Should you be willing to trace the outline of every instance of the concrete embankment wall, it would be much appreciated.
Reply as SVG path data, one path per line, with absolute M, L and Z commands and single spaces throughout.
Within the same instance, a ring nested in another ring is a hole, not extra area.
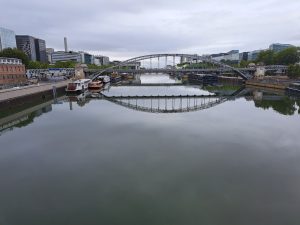
M 246 85 L 260 87 L 262 87 L 276 89 L 285 90 L 288 86 L 290 84 L 286 83 L 266 83 L 258 81 L 252 80 L 248 80 L 247 82 L 246 80 Z
M 16 109 L 20 110 L 27 107 L 33 103 L 40 103 L 49 101 L 53 99 L 53 86 L 56 86 L 56 92 L 57 96 L 62 96 L 65 92 L 65 88 L 68 82 L 64 81 L 58 83 L 48 84 L 24 88 L 15 90 L 6 90 L 8 91 L 2 90 L 0 93 L 0 117 L 7 116 L 1 114 L 8 114 L 13 113 Z

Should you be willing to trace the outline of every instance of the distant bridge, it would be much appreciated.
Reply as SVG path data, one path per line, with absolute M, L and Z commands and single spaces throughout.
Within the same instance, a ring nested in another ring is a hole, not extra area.
M 252 76 L 243 71 L 218 61 L 214 60 L 209 57 L 196 55 L 188 54 L 150 54 L 152 55 L 148 55 L 136 57 L 122 62 L 116 65 L 101 71 L 97 72 L 92 75 L 92 79 L 94 79 L 105 72 L 110 72 L 116 70 L 116 69 L 131 63 L 136 63 L 145 60 L 150 60 L 150 64 L 152 68 L 152 59 L 157 57 L 158 61 L 158 69 L 155 70 L 157 73 L 158 71 L 163 72 L 167 72 L 165 71 L 172 72 L 176 72 L 180 71 L 178 69 L 168 70 L 164 69 L 160 69 L 160 67 L 159 63 L 161 58 L 165 58 L 165 60 L 166 64 L 168 60 L 168 56 L 173 58 L 173 68 L 175 65 L 175 58 L 179 58 L 181 59 L 183 58 L 198 62 L 205 62 L 213 65 L 218 67 L 220 69 L 226 69 L 229 71 L 235 72 L 236 74 L 245 80 L 249 79 Z M 151 67 L 150 70 L 141 70 L 144 72 L 154 72 Z M 201 69 L 196 69 L 193 71 L 198 71 Z M 185 72 L 187 71 L 185 70 L 181 70 Z M 133 72 L 135 71 L 134 69 Z

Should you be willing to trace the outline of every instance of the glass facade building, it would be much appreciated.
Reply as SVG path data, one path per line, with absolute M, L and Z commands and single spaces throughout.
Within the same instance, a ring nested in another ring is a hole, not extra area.
M 56 51 L 58 52 L 54 52 L 51 54 L 52 62 L 53 63 L 55 64 L 57 62 L 74 61 L 75 62 L 82 63 L 82 58 L 80 53 L 74 52 Z
M 270 45 L 269 49 L 275 52 L 279 52 L 291 47 L 295 47 L 294 46 L 289 44 L 284 44 L 277 43 Z
M 36 53 L 37 61 L 39 61 L 43 63 L 47 63 L 48 61 L 46 49 L 46 44 L 45 40 L 39 39 L 35 39 L 35 43 Z
M 16 35 L 17 48 L 22 51 L 28 56 L 31 61 L 35 61 L 37 60 L 36 53 L 35 42 L 35 38 L 31 36 L 25 35 Z
M 14 31 L 4 28 L 0 27 L 0 51 L 7 48 L 16 48 L 16 39 Z

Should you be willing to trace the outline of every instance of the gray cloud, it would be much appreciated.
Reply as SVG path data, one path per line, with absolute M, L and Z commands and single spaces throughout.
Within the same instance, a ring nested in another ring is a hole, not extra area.
M 300 46 L 300 15 L 299 11 L 300 5 L 299 0 L 291 0 L 287 2 L 275 0 L 254 1 L 242 0 L 188 0 L 184 1 L 164 0 L 154 0 L 150 1 L 142 0 L 88 0 L 84 1 L 60 0 L 45 1 L 35 0 L 20 1 L 16 0 L 0 0 L 1 9 L 0 20 L 0 25 L 14 30 L 18 34 L 28 34 L 45 39 L 48 47 L 63 49 L 63 37 L 68 36 L 70 47 L 75 50 L 98 51 L 117 58 L 124 58 L 146 53 L 175 52 L 197 53 L 199 54 L 226 51 L 231 49 L 250 50 L 265 48 L 272 42 L 287 42 Z

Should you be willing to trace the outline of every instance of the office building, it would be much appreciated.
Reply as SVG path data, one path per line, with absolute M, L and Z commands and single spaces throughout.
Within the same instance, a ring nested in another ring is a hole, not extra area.
M 243 52 L 239 54 L 239 60 L 242 61 L 248 61 L 248 56 L 249 52 Z
M 229 61 L 237 63 L 240 61 L 240 57 L 239 50 L 232 50 L 226 53 L 212 54 L 211 57 L 213 60 L 220 61 Z
M 73 51 L 68 52 L 62 51 L 56 51 L 51 54 L 51 60 L 54 65 L 57 62 L 61 62 L 72 61 L 80 63 L 82 62 L 82 57 L 80 53 L 76 52 L 71 52 Z
M 31 61 L 36 61 L 37 59 L 35 43 L 35 38 L 31 36 L 25 35 L 16 35 L 17 48 L 22 51 L 28 56 Z
M 105 56 L 94 56 L 94 64 L 99 65 L 97 66 L 109 65 L 110 61 L 109 62 L 109 57 Z
M 275 52 L 279 52 L 288 48 L 293 47 L 295 46 L 288 44 L 284 44 L 276 43 L 271 45 L 270 45 L 269 49 Z
M 0 51 L 7 48 L 16 48 L 16 39 L 14 31 L 4 28 L 0 27 Z
M 35 45 L 37 61 L 39 61 L 43 63 L 47 63 L 48 62 L 46 48 L 46 44 L 45 40 L 39 39 L 35 39 Z
M 85 64 L 94 64 L 94 56 L 88 53 L 84 52 L 79 52 L 81 55 L 81 62 Z
M 46 43 L 45 40 L 40 39 L 27 35 L 16 35 L 17 48 L 24 52 L 29 58 L 32 61 L 39 61 L 45 63 L 47 62 Z
M 266 50 L 254 50 L 256 51 L 252 51 L 248 53 L 248 61 L 255 61 L 258 57 L 260 53 L 261 52 Z
M 26 72 L 25 67 L 20 59 L 10 58 L 0 57 L 0 86 L 11 85 L 26 83 L 27 82 L 27 78 L 25 74 Z

